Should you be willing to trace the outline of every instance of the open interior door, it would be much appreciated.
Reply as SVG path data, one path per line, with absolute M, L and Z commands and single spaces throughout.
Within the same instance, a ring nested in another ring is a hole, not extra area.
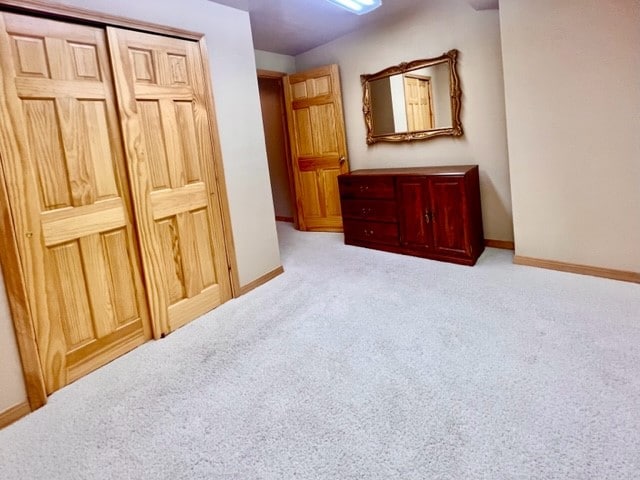
M 337 176 L 349 171 L 340 85 L 337 65 L 330 65 L 284 77 L 284 90 L 290 141 L 295 193 L 295 200 L 300 230 L 323 231 L 342 231 L 342 223 Z

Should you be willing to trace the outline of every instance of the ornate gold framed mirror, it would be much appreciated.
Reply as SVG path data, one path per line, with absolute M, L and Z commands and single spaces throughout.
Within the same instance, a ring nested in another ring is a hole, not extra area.
M 456 66 L 458 51 L 453 49 L 438 57 L 405 62 L 384 69 L 376 73 L 360 75 L 363 88 L 363 110 L 367 133 L 367 145 L 379 142 L 397 142 L 429 139 L 439 136 L 461 136 L 463 132 L 460 116 L 461 104 L 461 92 Z

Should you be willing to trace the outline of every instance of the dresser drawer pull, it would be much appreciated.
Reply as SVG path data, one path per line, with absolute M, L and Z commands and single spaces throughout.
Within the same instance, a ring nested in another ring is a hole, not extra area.
M 366 236 L 370 236 L 374 235 L 374 231 L 372 230 L 370 230 L 364 229 L 364 235 Z
M 362 192 L 368 191 L 369 187 L 368 185 L 360 185 L 359 187 L 359 191 Z
M 365 217 L 375 212 L 370 208 L 366 208 L 366 207 L 361 209 L 361 216 Z

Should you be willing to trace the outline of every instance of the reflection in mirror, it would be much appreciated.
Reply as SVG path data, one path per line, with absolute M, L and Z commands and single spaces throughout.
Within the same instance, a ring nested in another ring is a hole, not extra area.
M 361 76 L 364 93 L 363 109 L 367 128 L 367 143 L 374 143 L 378 141 L 401 141 L 431 138 L 435 136 L 444 135 L 460 136 L 463 132 L 459 117 L 460 109 L 460 92 L 456 67 L 457 50 L 453 50 L 437 58 L 414 61 L 385 69 L 375 74 Z
M 398 74 L 372 81 L 370 85 L 374 135 L 452 127 L 449 69 L 445 62 L 403 74 Z

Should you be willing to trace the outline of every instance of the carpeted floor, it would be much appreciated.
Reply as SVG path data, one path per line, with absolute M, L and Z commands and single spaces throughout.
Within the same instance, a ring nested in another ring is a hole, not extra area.
M 226 304 L 158 342 L 149 343 L 51 396 L 49 405 L 0 432 L 0 479 L 341 479 L 599 479 L 640 479 L 640 285 L 511 265 L 511 252 L 488 249 L 473 268 L 344 246 L 340 234 L 299 233 L 286 224 L 278 225 L 286 273 L 260 288 Z

